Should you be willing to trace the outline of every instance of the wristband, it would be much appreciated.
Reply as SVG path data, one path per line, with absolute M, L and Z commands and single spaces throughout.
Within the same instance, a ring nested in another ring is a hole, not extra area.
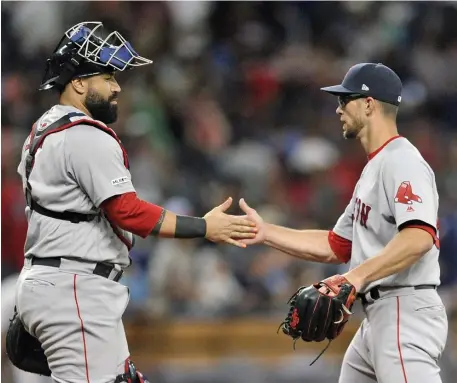
M 177 215 L 176 219 L 175 238 L 204 238 L 206 235 L 206 220 L 202 218 L 193 217 Z

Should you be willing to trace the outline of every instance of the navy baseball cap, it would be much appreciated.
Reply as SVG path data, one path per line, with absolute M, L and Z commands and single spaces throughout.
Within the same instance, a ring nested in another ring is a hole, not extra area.
M 320 89 L 333 95 L 358 94 L 373 97 L 374 99 L 398 106 L 401 101 L 402 83 L 399 77 L 392 69 L 380 63 L 360 63 L 351 67 L 345 76 L 341 85 L 330 86 Z

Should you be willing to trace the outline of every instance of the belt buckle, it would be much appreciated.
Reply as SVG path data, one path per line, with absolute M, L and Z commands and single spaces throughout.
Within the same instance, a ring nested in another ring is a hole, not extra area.
M 119 281 L 122 276 L 123 272 L 122 267 L 121 269 L 119 265 L 118 269 L 116 266 L 117 265 L 104 263 L 98 262 L 93 272 L 94 274 L 99 275 L 113 281 Z
M 374 288 L 370 289 L 369 294 L 370 292 L 370 296 L 374 301 L 380 298 L 379 288 L 377 287 L 372 287 Z
M 365 293 L 359 293 L 358 296 L 363 304 L 368 304 L 371 302 L 373 302 L 380 298 L 379 290 L 380 289 L 376 286 L 372 288 Z
M 118 282 L 121 278 L 123 274 L 123 270 L 120 266 L 116 264 L 111 264 L 113 265 L 109 265 L 112 267 L 108 276 L 106 277 L 109 279 L 110 279 L 115 282 Z
M 113 279 L 113 281 L 117 282 L 121 279 L 123 274 L 123 270 L 121 268 L 121 270 L 117 272 L 117 273 Z M 115 270 L 114 268 L 113 270 Z

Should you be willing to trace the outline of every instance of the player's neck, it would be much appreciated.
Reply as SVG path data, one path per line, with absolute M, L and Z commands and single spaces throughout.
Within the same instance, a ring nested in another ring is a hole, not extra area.
M 379 123 L 374 124 L 365 128 L 365 134 L 361 138 L 361 143 L 367 155 L 374 152 L 384 145 L 388 141 L 393 137 L 398 136 L 398 132 L 396 122 L 392 120 L 386 120 Z
M 89 116 L 92 117 L 90 113 L 83 103 L 78 100 L 75 100 L 69 97 L 63 93 L 60 98 L 59 103 L 60 105 L 71 106 L 76 108 L 84 113 Z

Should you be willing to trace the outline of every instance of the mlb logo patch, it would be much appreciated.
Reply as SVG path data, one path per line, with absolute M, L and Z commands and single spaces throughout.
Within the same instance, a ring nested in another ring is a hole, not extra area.
M 115 179 L 112 180 L 111 183 L 113 186 L 119 185 L 125 183 L 129 181 L 129 178 L 125 176 L 123 177 L 122 177 Z

